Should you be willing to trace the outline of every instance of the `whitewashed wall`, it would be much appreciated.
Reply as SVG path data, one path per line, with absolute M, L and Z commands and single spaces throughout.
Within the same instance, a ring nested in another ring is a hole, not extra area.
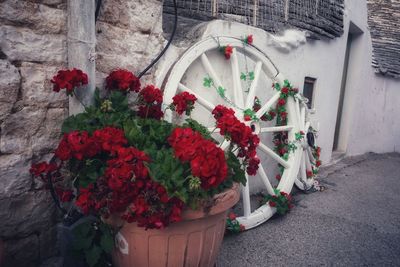
M 364 33 L 353 42 L 343 111 L 339 148 L 343 148 L 347 155 L 354 155 L 372 151 L 377 153 L 400 151 L 400 121 L 395 118 L 400 114 L 400 81 L 376 75 L 371 65 L 372 52 L 371 41 L 367 23 L 367 5 L 365 0 L 346 1 L 345 26 L 345 32 L 342 37 L 331 40 L 309 40 L 304 43 L 304 34 L 298 31 L 291 30 L 281 37 L 277 38 L 259 29 L 237 23 L 222 21 L 212 21 L 193 31 L 194 35 L 200 35 L 199 39 L 209 36 L 228 35 L 240 37 L 252 33 L 255 37 L 255 45 L 266 52 L 284 75 L 296 86 L 302 90 L 305 75 L 317 78 L 314 100 L 316 112 L 312 116 L 312 120 L 319 122 L 319 136 L 318 143 L 322 148 L 322 161 L 326 164 L 331 161 L 332 151 L 345 56 L 346 47 L 350 21 L 359 27 Z M 172 61 L 184 51 L 189 44 L 181 42 L 179 47 L 170 50 L 158 67 L 157 82 L 161 84 L 166 71 L 170 66 Z

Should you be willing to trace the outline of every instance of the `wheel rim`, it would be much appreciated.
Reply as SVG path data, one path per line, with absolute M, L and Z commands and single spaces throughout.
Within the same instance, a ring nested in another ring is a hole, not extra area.
M 277 103 L 281 92 L 270 92 L 269 85 L 273 82 L 283 83 L 283 76 L 269 58 L 259 49 L 253 46 L 245 45 L 242 40 L 231 37 L 211 37 L 196 44 L 186 51 L 173 67 L 165 83 L 164 92 L 164 103 L 168 105 L 172 103 L 172 99 L 175 94 L 182 91 L 186 91 L 195 95 L 198 100 L 192 117 L 205 125 L 214 126 L 215 122 L 211 115 L 211 110 L 218 104 L 223 104 L 228 107 L 233 108 L 238 119 L 250 126 L 260 137 L 260 142 L 257 153 L 261 161 L 256 177 L 267 192 L 274 195 L 274 184 L 278 190 L 290 193 L 294 184 L 297 175 L 299 171 L 303 150 L 299 148 L 289 155 L 286 161 L 271 148 L 268 139 L 269 136 L 276 132 L 288 131 L 288 142 L 295 141 L 295 133 L 302 130 L 298 102 L 290 96 L 286 101 L 287 121 L 287 126 L 272 126 L 265 123 L 251 123 L 244 121 L 244 110 L 253 107 L 255 96 L 265 100 L 261 107 L 255 114 L 259 118 Z M 236 218 L 247 230 L 267 221 L 277 210 L 265 204 L 256 209 L 252 209 L 250 202 L 250 185 L 253 179 L 246 174 L 247 181 L 246 186 L 242 186 L 243 215 Z M 200 85 L 204 75 L 212 78 L 216 85 L 227 89 L 227 100 L 222 99 L 215 92 L 207 91 Z M 272 160 L 282 165 L 285 169 L 279 183 L 269 178 L 271 171 L 267 175 L 266 166 Z M 245 67 L 254 70 L 254 80 L 246 83 L 239 78 L 243 70 L 243 61 L 246 61 Z M 219 45 L 224 46 L 229 45 L 233 46 L 233 52 L 229 61 L 224 59 L 218 52 Z M 165 113 L 165 120 L 179 122 L 169 109 Z M 229 145 L 225 141 L 221 147 L 225 148 Z
M 309 118 L 309 110 L 305 102 L 301 99 L 296 99 L 296 105 L 299 106 L 299 115 L 300 113 L 299 122 L 300 120 L 299 126 L 301 130 L 305 133 L 305 137 L 302 143 L 302 150 L 300 162 L 300 168 L 295 180 L 295 184 L 300 190 L 307 191 L 313 188 L 315 179 L 314 168 L 315 168 L 317 159 L 315 159 L 313 150 L 316 146 L 316 141 L 313 128 L 311 126 L 311 122 Z M 311 173 L 313 175 L 308 175 Z

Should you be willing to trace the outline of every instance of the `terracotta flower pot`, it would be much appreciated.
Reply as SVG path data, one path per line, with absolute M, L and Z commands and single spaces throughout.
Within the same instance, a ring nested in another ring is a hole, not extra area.
M 122 267 L 158 267 L 171 266 L 175 267 L 184 266 L 198 266 L 205 267 L 214 265 L 224 235 L 227 212 L 231 207 L 237 203 L 240 197 L 239 191 L 239 187 L 236 183 L 233 188 L 219 194 L 214 197 L 214 203 L 211 207 L 208 212 L 197 210 L 186 210 L 183 214 L 183 221 L 171 224 L 163 230 L 153 229 L 146 230 L 142 227 L 138 227 L 135 223 L 125 223 L 116 237 L 116 248 L 113 254 L 113 259 L 115 266 Z

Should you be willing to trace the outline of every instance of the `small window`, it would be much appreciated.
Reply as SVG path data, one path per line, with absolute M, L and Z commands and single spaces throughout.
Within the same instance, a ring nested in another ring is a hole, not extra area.
M 311 77 L 305 77 L 303 91 L 303 95 L 309 100 L 307 104 L 308 108 L 311 109 L 313 108 L 313 104 L 314 90 L 316 79 Z

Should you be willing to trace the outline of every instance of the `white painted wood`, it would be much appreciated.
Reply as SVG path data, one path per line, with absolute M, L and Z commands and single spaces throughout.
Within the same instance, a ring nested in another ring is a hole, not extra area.
M 208 74 L 212 79 L 217 88 L 220 87 L 226 89 L 223 85 L 215 71 L 210 62 L 206 54 L 204 52 L 201 56 L 201 61 L 202 59 L 203 66 Z
M 246 217 L 250 216 L 251 212 L 250 194 L 249 187 L 249 181 L 247 173 L 246 174 L 246 178 L 247 182 L 245 186 L 242 185 L 241 187 L 242 189 L 242 197 L 243 203 L 244 217 Z
M 243 90 L 241 84 L 239 66 L 236 48 L 233 48 L 233 51 L 230 58 L 232 73 L 233 87 L 233 91 L 234 101 L 235 105 L 239 107 L 240 108 L 244 108 L 244 101 Z
M 181 83 L 179 83 L 178 88 L 181 92 L 183 92 L 185 91 L 189 93 L 194 95 L 197 99 L 197 102 L 210 111 L 212 111 L 215 107 L 215 105 L 214 105 L 196 93 L 194 92 L 190 89 Z
M 280 96 L 280 92 L 277 92 L 272 98 L 268 100 L 266 104 L 259 109 L 256 113 L 257 118 L 261 118 L 265 112 L 266 112 L 276 103 Z
M 264 152 L 273 158 L 273 159 L 286 168 L 289 168 L 290 166 L 290 164 L 286 161 L 283 159 L 271 149 L 262 143 L 260 142 L 258 147 Z
M 94 57 L 96 37 L 95 36 L 95 0 L 68 0 L 68 15 L 67 38 L 68 62 L 68 68 L 78 68 L 88 74 L 89 82 L 87 86 L 75 90 L 77 97 L 81 100 L 79 101 L 74 97 L 69 97 L 69 115 L 81 113 L 84 109 L 80 102 L 82 102 L 85 106 L 89 106 L 93 103 L 95 86 L 95 61 Z
M 254 71 L 254 79 L 251 84 L 247 97 L 245 107 L 246 109 L 251 108 L 253 107 L 255 95 L 256 93 L 256 89 L 258 85 L 259 77 L 260 79 L 260 74 L 262 66 L 262 62 L 260 61 L 259 60 L 256 64 Z
M 285 126 L 281 126 L 271 127 L 267 127 L 261 128 L 260 132 L 265 133 L 273 132 L 288 131 L 292 130 L 294 126 L 292 125 L 289 125 Z
M 262 181 L 267 190 L 268 194 L 273 195 L 275 195 L 275 193 L 268 177 L 262 165 L 260 163 L 259 169 L 259 173 L 262 179 Z

